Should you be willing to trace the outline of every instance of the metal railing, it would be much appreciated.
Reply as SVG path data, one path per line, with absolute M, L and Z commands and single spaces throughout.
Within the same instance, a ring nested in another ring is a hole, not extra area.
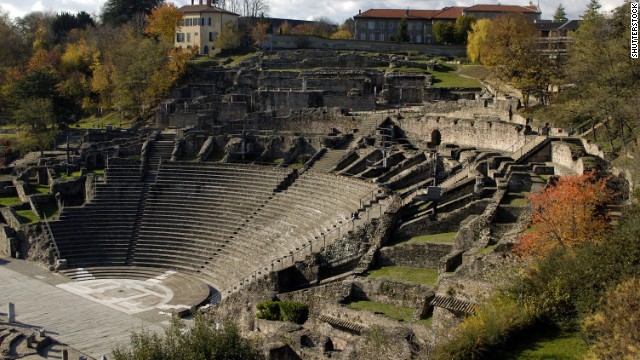
M 44 221 L 45 225 L 45 230 L 54 247 L 54 249 L 56 253 L 56 257 L 60 260 L 60 252 L 58 247 L 46 216 L 46 213 L 42 212 L 42 217 Z

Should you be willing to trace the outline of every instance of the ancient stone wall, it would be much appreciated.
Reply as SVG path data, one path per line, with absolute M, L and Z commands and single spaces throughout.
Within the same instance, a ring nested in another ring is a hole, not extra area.
M 377 260 L 377 264 L 381 266 L 408 266 L 422 268 L 437 268 L 441 258 L 451 251 L 452 246 L 449 244 L 425 243 L 427 244 L 400 244 L 380 249 Z
M 481 148 L 500 150 L 508 150 L 516 143 L 524 141 L 525 133 L 525 127 L 521 125 L 500 121 L 491 121 L 462 119 L 443 117 L 426 116 L 418 119 L 411 118 L 398 120 L 399 125 L 404 129 L 409 139 L 431 139 L 435 131 L 439 132 L 442 143 L 454 143 L 460 146 L 471 146 Z
M 433 297 L 435 293 L 435 287 L 428 285 L 420 285 L 408 283 L 396 280 L 381 278 L 374 279 L 364 278 L 357 278 L 353 281 L 352 300 L 367 300 L 391 304 L 397 306 L 420 309 L 425 300 Z
M 340 40 L 328 39 L 312 36 L 290 35 L 272 35 L 270 43 L 274 49 L 303 49 L 301 48 L 315 49 L 352 50 L 359 51 L 382 52 L 399 52 L 416 51 L 433 55 L 460 57 L 466 56 L 466 51 L 464 46 L 447 45 L 446 46 L 438 45 L 415 44 L 405 43 L 387 42 L 352 40 Z
M 583 162 L 581 158 L 574 160 L 572 150 L 570 146 L 563 142 L 557 141 L 551 142 L 551 158 L 553 162 L 571 170 L 575 174 L 583 174 L 584 170 Z

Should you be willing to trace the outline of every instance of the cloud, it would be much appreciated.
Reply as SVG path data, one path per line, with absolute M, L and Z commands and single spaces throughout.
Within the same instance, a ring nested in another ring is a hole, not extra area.
M 270 5 L 270 16 L 275 17 L 297 19 L 310 19 L 322 17 L 326 17 L 337 23 L 341 23 L 346 19 L 358 14 L 359 10 L 365 11 L 372 8 L 427 9 L 438 9 L 448 6 L 469 6 L 473 4 L 474 0 L 431 0 L 427 1 L 403 0 L 348 0 L 344 1 L 300 0 L 268 0 Z M 34 3 L 30 3 L 23 0 L 0 0 L 0 6 L 13 17 L 23 16 L 31 11 L 50 10 L 56 12 L 74 12 L 85 11 L 91 14 L 98 14 L 106 0 L 48 0 L 44 2 L 39 0 Z M 564 0 L 563 4 L 570 19 L 578 19 L 585 9 L 589 0 Z M 543 19 L 551 19 L 560 0 L 539 0 Z M 475 3 L 498 4 L 528 5 L 529 0 L 476 0 Z M 602 11 L 609 11 L 622 4 L 623 0 L 601 0 Z M 191 4 L 191 0 L 174 0 L 175 4 L 179 6 Z M 538 0 L 533 1 L 537 4 Z

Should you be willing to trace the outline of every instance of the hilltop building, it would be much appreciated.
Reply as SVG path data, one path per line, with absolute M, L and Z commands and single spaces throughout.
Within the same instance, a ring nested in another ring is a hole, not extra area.
M 446 7 L 440 10 L 385 9 L 371 9 L 354 16 L 356 27 L 355 39 L 359 40 L 380 41 L 387 41 L 396 35 L 399 22 L 404 18 L 407 22 L 410 42 L 417 43 L 431 44 L 435 43 L 433 32 L 433 25 L 438 21 L 455 22 L 458 17 L 464 15 L 473 16 L 477 19 L 493 17 L 504 14 L 522 14 L 533 21 L 540 18 L 540 12 L 536 6 L 496 5 L 475 5 L 470 7 Z
M 194 0 L 192 0 L 190 5 L 183 6 L 179 10 L 184 14 L 181 27 L 176 28 L 175 47 L 185 49 L 192 49 L 197 48 L 201 54 L 208 54 L 213 47 L 213 43 L 225 25 L 229 23 L 236 25 L 240 16 L 236 14 L 212 5 L 212 0 L 207 0 L 203 4 L 203 0 L 199 0 L 199 4 L 196 5 Z

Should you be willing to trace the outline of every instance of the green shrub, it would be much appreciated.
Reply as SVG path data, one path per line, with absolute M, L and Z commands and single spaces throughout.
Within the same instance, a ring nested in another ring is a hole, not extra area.
M 302 303 L 294 302 L 284 301 L 280 303 L 280 310 L 281 316 L 283 321 L 287 321 L 292 322 L 299 324 L 303 324 L 307 320 L 309 313 L 309 309 L 308 305 Z
M 308 319 L 309 309 L 308 305 L 302 303 L 289 301 L 266 301 L 257 305 L 257 309 L 258 311 L 256 316 L 260 319 L 282 321 L 287 321 L 302 324 Z
M 257 305 L 258 314 L 257 312 L 257 318 L 267 320 L 280 320 L 281 318 L 280 307 L 279 302 L 271 301 L 266 301 Z
M 117 360 L 153 360 L 157 359 L 170 360 L 195 359 L 264 359 L 259 346 L 256 342 L 241 336 L 239 329 L 235 324 L 228 322 L 217 324 L 210 318 L 198 314 L 192 327 L 187 328 L 181 320 L 174 318 L 170 327 L 166 329 L 164 337 L 148 331 L 132 334 L 130 347 L 119 346 L 113 350 L 113 358 Z

